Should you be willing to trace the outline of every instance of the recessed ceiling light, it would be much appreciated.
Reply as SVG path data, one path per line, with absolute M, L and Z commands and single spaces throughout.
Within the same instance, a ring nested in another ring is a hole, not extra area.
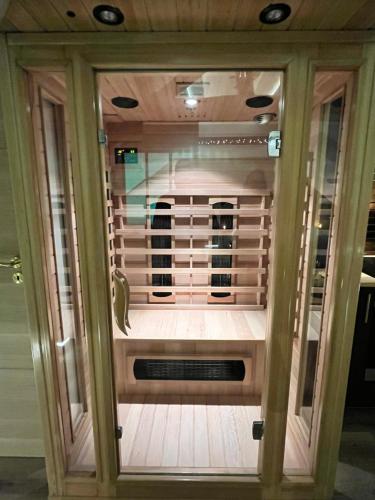
M 118 96 L 111 99 L 112 104 L 117 107 L 121 108 L 125 108 L 129 109 L 137 107 L 139 104 L 137 100 L 133 98 L 129 97 L 126 97 Z
M 67 12 L 66 10 L 66 15 L 69 17 L 73 18 L 76 17 L 76 13 L 74 11 L 70 10 L 68 10 Z
M 278 3 L 274 4 L 271 4 L 264 8 L 261 12 L 259 16 L 260 21 L 265 24 L 275 24 L 280 23 L 289 17 L 291 13 L 291 9 L 289 5 L 284 3 Z
M 268 106 L 272 104 L 273 102 L 273 98 L 269 96 L 254 96 L 256 97 L 249 98 L 246 100 L 246 104 L 248 107 L 255 108 L 259 108 Z
M 190 98 L 185 99 L 185 106 L 190 109 L 196 108 L 198 104 L 198 100 L 190 97 Z
M 277 115 L 274 113 L 265 113 L 257 115 L 254 117 L 254 121 L 259 124 L 266 124 L 270 122 L 275 119 Z
M 121 11 L 121 10 L 116 7 L 108 5 L 97 5 L 93 10 L 93 14 L 96 20 L 104 24 L 111 25 L 117 25 L 121 24 L 124 20 L 124 16 Z

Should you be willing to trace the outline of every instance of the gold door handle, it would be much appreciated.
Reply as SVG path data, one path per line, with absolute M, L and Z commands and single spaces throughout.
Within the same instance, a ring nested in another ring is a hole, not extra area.
M 12 277 L 13 281 L 15 284 L 19 284 L 23 283 L 22 264 L 20 257 L 16 256 L 11 259 L 11 260 L 4 262 L 0 262 L 0 268 L 8 268 L 16 270 Z
M 22 263 L 20 257 L 16 256 L 10 260 L 6 262 L 0 262 L 0 267 L 3 268 L 8 268 L 19 269 L 22 267 Z
M 128 317 L 129 304 L 130 298 L 130 288 L 126 276 L 116 269 L 113 274 L 115 287 L 114 310 L 115 319 L 118 326 L 121 331 L 126 335 L 128 335 L 126 327 L 131 328 Z

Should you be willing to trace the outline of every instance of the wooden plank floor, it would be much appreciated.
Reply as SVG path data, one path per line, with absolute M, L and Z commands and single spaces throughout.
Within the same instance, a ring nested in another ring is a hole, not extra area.
M 160 310 L 129 310 L 129 318 L 131 329 L 128 329 L 129 339 L 158 339 L 169 340 L 174 339 L 195 340 L 199 339 L 216 340 L 264 340 L 266 333 L 266 310 L 249 311 L 235 310 Z M 115 328 L 114 337 L 124 339 L 124 334 Z
M 126 403 L 118 404 L 118 422 L 123 428 L 123 437 L 120 442 L 121 471 L 129 473 L 133 472 L 176 473 L 257 474 L 257 467 L 259 443 L 251 438 L 252 421 L 260 419 L 260 406 L 245 404 L 250 398 L 242 399 L 242 404 L 233 404 L 240 401 L 239 397 L 224 398 L 208 397 L 132 396 Z M 301 473 L 306 470 L 306 461 L 297 440 L 298 436 L 289 425 L 286 438 L 285 461 L 284 467 L 291 473 Z M 72 470 L 93 470 L 95 465 L 93 435 L 91 431 Z
M 192 469 L 205 469 L 213 473 L 215 468 L 219 473 L 232 468 L 251 469 L 255 474 L 257 465 L 259 443 L 251 438 L 252 421 L 260 418 L 260 406 L 233 405 L 221 398 L 215 398 L 216 404 L 211 403 L 212 398 L 206 397 L 161 397 L 142 396 L 135 398 L 130 398 L 128 402 L 120 404 L 118 410 L 119 424 L 123 426 L 124 434 L 121 444 L 121 461 L 122 471 L 127 472 L 148 468 L 173 471 Z

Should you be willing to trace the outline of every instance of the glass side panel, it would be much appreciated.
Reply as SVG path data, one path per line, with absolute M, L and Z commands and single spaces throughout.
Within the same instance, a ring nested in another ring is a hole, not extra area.
M 30 75 L 30 88 L 33 93 L 32 119 L 35 124 L 34 133 L 36 150 L 39 168 L 38 177 L 46 255 L 46 286 L 50 302 L 51 326 L 51 339 L 55 347 L 56 391 L 59 396 L 59 404 L 62 439 L 65 447 L 66 470 L 95 472 L 95 460 L 92 433 L 92 420 L 90 404 L 90 383 L 87 341 L 85 330 L 75 204 L 70 149 L 69 124 L 66 106 L 65 73 L 39 73 Z
M 314 84 L 314 94 L 310 137 L 309 160 L 307 167 L 307 182 L 305 190 L 305 200 L 300 262 L 300 281 L 298 287 L 298 297 L 290 390 L 287 436 L 294 434 L 300 440 L 299 454 L 295 455 L 292 468 L 287 466 L 288 459 L 294 451 L 285 447 L 285 468 L 287 472 L 311 473 L 313 469 L 313 456 L 317 435 L 318 409 L 324 363 L 324 358 L 327 354 L 327 320 L 330 304 L 330 292 L 335 260 L 335 242 L 337 227 L 349 115 L 353 75 L 349 72 L 321 72 L 316 73 Z
M 279 129 L 283 73 L 271 71 L 141 72 L 100 73 L 98 85 L 102 104 L 104 125 L 107 137 L 106 164 L 109 253 L 114 302 L 113 334 L 118 420 L 125 430 L 120 446 L 121 473 L 170 473 L 257 474 L 259 442 L 251 437 L 252 421 L 261 419 L 261 410 L 267 330 L 267 306 L 276 159 L 267 157 L 268 132 Z M 114 105 L 112 99 L 119 96 L 133 99 L 122 99 L 124 107 Z M 130 294 L 127 301 L 127 282 Z

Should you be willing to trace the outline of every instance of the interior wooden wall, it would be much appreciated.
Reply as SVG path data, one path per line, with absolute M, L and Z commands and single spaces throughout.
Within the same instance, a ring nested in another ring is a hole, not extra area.
M 0 444 L 0 456 L 9 456 L 36 457 L 44 455 L 40 417 L 34 377 L 33 366 L 27 320 L 27 316 L 23 285 L 15 285 L 12 280 L 13 270 L 0 268 Z M 13 204 L 8 163 L 8 156 L 1 109 L 0 110 L 0 257 L 1 262 L 19 254 L 19 248 L 17 236 L 15 229 L 15 208 Z
M 189 271 L 173 277 L 172 286 L 174 294 L 166 300 L 157 300 L 149 294 L 149 299 L 146 288 L 151 290 L 149 277 L 140 270 L 138 274 L 130 273 L 128 277 L 131 290 L 131 304 L 140 304 L 162 302 L 207 306 L 207 302 L 233 303 L 263 308 L 266 303 L 266 296 L 269 240 L 270 208 L 272 201 L 273 173 L 273 160 L 267 159 L 266 145 L 239 146 L 227 147 L 215 146 L 197 149 L 198 134 L 198 124 L 183 124 L 131 122 L 122 124 L 112 123 L 107 124 L 109 156 L 114 213 L 110 214 L 109 225 L 114 220 L 114 228 L 117 266 L 125 273 L 131 268 L 144 268 L 152 266 L 145 255 L 149 242 L 145 235 L 145 223 L 140 222 L 135 226 L 126 221 L 126 189 L 124 192 L 124 166 L 114 163 L 114 147 L 138 147 L 139 153 L 192 151 L 192 159 L 181 159 L 169 164 L 169 174 L 163 170 L 149 179 L 145 172 L 146 183 L 142 182 L 141 192 L 149 193 L 154 190 L 164 193 L 160 199 L 170 202 L 186 212 L 185 216 L 174 217 L 177 230 L 182 231 L 192 225 L 194 230 L 203 232 L 200 238 L 196 235 L 190 247 L 204 249 L 207 242 L 203 234 L 205 230 L 210 231 L 211 225 L 209 216 L 190 218 L 192 198 L 200 209 L 210 203 L 210 196 L 218 200 L 228 200 L 241 210 L 246 209 L 250 212 L 247 216 L 234 216 L 234 225 L 238 226 L 233 249 L 243 254 L 234 256 L 233 268 L 244 267 L 244 271 L 233 278 L 233 285 L 238 287 L 231 296 L 224 299 L 214 299 L 205 292 L 210 292 L 210 279 L 207 270 L 210 266 L 210 256 L 205 255 L 189 257 L 189 250 L 182 254 L 188 242 L 185 236 L 174 237 L 174 246 L 180 254 L 173 257 L 172 267 L 188 268 L 194 266 L 196 272 L 193 278 L 189 278 Z M 203 287 L 200 294 L 178 288 L 198 286 Z M 252 248 L 254 256 L 243 255 L 248 247 Z M 261 210 L 268 213 L 265 217 L 258 214 Z M 249 236 L 249 230 L 253 230 L 254 234 Z M 269 130 L 265 127 L 264 136 Z

